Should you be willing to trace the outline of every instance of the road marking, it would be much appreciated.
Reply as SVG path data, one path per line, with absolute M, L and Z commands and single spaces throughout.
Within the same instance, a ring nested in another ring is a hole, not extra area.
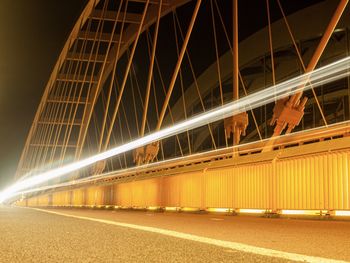
M 241 243 L 221 240 L 210 238 L 169 230 L 153 227 L 144 226 L 133 224 L 125 223 L 114 221 L 74 215 L 42 209 L 34 208 L 29 208 L 38 211 L 67 217 L 91 221 L 96 222 L 139 230 L 149 232 L 155 233 L 168 236 L 202 243 L 244 252 L 249 253 L 270 257 L 275 257 L 295 261 L 299 261 L 317 263 L 346 263 L 347 261 L 338 260 L 326 258 L 310 256 L 299 254 L 286 252 L 265 248 L 258 247 Z

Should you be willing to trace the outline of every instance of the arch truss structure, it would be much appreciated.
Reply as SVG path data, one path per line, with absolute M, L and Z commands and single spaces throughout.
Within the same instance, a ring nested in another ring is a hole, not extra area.
M 345 0 L 329 0 L 303 4 L 296 8 L 285 0 L 269 1 L 255 1 L 262 13 L 252 22 L 248 1 L 202 0 L 89 0 L 69 36 L 58 59 L 47 84 L 23 150 L 17 172 L 17 178 L 47 170 L 108 149 L 213 108 L 302 73 L 311 71 L 318 66 L 335 60 L 350 54 L 350 16 L 342 14 L 350 12 Z M 73 176 L 82 177 L 167 159 L 259 140 L 294 131 L 317 127 L 350 119 L 350 81 L 348 77 L 329 84 L 261 107 L 137 149 L 132 152 L 99 163 Z M 305 20 L 314 22 L 304 24 Z

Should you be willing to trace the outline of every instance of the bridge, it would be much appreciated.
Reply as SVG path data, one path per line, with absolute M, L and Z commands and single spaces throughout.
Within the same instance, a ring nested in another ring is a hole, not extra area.
M 0 220 L 6 232 L 5 238 L 15 248 L 9 249 L 2 245 L 0 255 L 6 261 L 30 261 L 37 257 L 39 261 L 85 261 L 89 258 L 99 261 L 123 262 L 204 261 L 241 262 L 272 261 L 349 262 L 350 171 L 350 11 L 347 0 L 331 0 L 292 4 L 288 1 L 254 1 L 261 14 L 255 14 L 257 22 L 251 17 L 254 12 L 248 1 L 191 0 L 89 0 L 77 20 L 58 58 L 47 83 L 22 152 L 13 184 L 0 193 L 2 203 Z M 23 254 L 23 243 L 11 240 L 11 234 L 18 241 L 30 236 L 38 244 Z M 58 241 L 66 239 L 78 249 L 72 250 Z M 53 241 L 53 246 L 43 250 L 44 243 Z

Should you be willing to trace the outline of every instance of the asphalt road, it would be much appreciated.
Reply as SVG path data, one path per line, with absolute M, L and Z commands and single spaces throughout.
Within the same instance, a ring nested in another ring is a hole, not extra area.
M 63 216 L 30 209 L 7 207 L 0 207 L 0 262 L 288 262 L 284 259 L 249 253 L 238 250 L 222 247 L 151 232 L 82 219 Z M 71 215 L 102 219 L 112 222 L 123 222 L 140 226 L 148 226 L 222 240 L 232 241 L 290 252 L 303 253 L 309 255 L 346 260 L 350 260 L 349 244 L 350 236 L 350 222 L 330 222 L 280 219 L 269 219 L 212 215 L 201 215 L 170 213 L 128 212 L 112 211 L 82 210 L 59 210 L 54 211 Z M 290 240 L 297 240 L 298 245 L 290 244 Z M 334 247 L 338 248 L 335 252 L 328 254 Z M 333 233 L 332 239 L 330 234 L 324 238 L 325 233 Z M 324 245 L 315 250 L 313 247 L 320 246 L 323 241 Z M 305 247 L 303 251 L 298 250 L 298 247 Z M 271 242 L 264 242 L 260 240 L 271 240 Z M 312 238 L 316 243 L 309 243 Z M 336 246 L 331 243 L 338 242 Z

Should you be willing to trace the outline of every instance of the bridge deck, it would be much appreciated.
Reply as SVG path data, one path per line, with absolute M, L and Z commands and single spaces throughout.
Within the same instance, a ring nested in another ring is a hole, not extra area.
M 229 216 L 205 214 L 161 213 L 131 212 L 90 210 L 71 210 L 57 209 L 48 211 L 81 217 L 85 217 L 80 219 L 57 215 L 29 209 L 9 208 L 0 208 L 0 229 L 2 236 L 0 243 L 0 255 L 1 261 L 22 262 L 45 262 L 49 261 L 58 262 L 98 261 L 109 262 L 201 262 L 205 261 L 220 262 L 286 262 L 287 253 L 292 253 L 294 259 L 318 262 L 322 259 L 350 260 L 349 242 L 350 228 L 350 222 L 272 219 L 238 216 Z M 153 231 L 172 230 L 179 234 L 191 234 L 197 237 L 196 241 L 170 236 L 166 233 L 154 233 Z M 205 244 L 201 241 L 206 237 L 216 241 L 217 246 Z M 261 253 L 260 248 L 273 249 L 280 258 L 271 257 L 270 250 Z M 227 241 L 237 249 L 222 247 L 222 241 Z M 243 252 L 244 245 L 250 245 L 253 253 Z M 153 227 L 152 231 L 135 229 L 142 226 Z M 110 222 L 119 224 L 128 223 L 130 227 L 109 224 Z M 106 221 L 102 223 L 90 220 L 101 219 Z

